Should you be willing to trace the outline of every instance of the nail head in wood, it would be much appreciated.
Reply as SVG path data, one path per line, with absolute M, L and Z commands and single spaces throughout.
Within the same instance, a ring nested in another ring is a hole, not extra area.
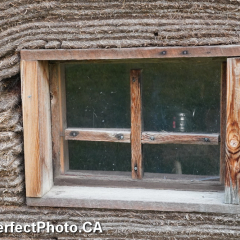
M 115 137 L 119 140 L 123 140 L 124 138 L 123 134 L 116 134 Z
M 161 54 L 162 55 L 166 55 L 167 52 L 166 51 L 162 51 Z
M 184 52 L 183 50 L 183 55 L 187 55 L 188 53 L 189 52 L 185 50 Z
M 204 142 L 210 142 L 210 139 L 208 138 L 204 138 Z
M 70 136 L 73 136 L 74 137 L 78 135 L 80 133 L 76 131 L 72 131 L 71 133 L 70 131 Z

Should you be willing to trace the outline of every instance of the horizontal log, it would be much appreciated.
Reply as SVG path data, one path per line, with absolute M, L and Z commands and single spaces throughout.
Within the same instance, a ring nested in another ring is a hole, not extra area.
M 147 144 L 191 144 L 212 145 L 218 145 L 220 140 L 219 141 L 220 137 L 218 133 L 208 134 L 188 133 L 179 133 L 159 132 L 143 132 L 142 135 L 142 143 Z
M 130 129 L 114 129 L 86 128 L 67 128 L 65 131 L 65 140 L 71 140 L 90 141 L 98 141 L 111 142 L 115 142 L 130 143 L 130 133 L 131 133 Z
M 240 56 L 240 45 L 230 45 L 224 46 L 211 46 L 189 47 L 159 47 L 135 48 L 95 49 L 70 49 L 34 50 L 21 50 L 21 59 L 30 61 L 31 60 L 93 60 L 97 59 L 101 60 L 114 59 L 131 59 L 154 58 L 167 58 L 200 57 L 223 57 Z

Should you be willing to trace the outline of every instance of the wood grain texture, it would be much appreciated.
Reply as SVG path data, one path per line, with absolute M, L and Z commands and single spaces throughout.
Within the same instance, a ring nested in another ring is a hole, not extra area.
M 55 186 L 43 197 L 38 199 L 28 198 L 26 203 L 30 206 L 44 206 L 55 207 L 56 205 L 60 207 L 71 207 L 92 208 L 115 209 L 144 210 L 182 212 L 202 212 L 235 213 L 240 213 L 240 209 L 236 206 L 232 205 L 227 205 L 222 202 L 224 192 L 200 192 L 169 190 L 146 189 L 130 188 L 115 188 L 91 187 Z
M 61 173 L 63 173 L 68 170 L 69 170 L 69 156 L 68 145 L 68 141 L 65 140 L 64 136 L 64 132 L 67 127 L 66 105 L 66 97 L 65 78 L 65 70 L 64 65 L 60 64 L 58 70 L 59 68 L 59 72 L 58 76 L 59 76 L 58 80 L 59 92 L 58 91 L 59 97 L 58 96 L 59 102 L 59 114 L 60 124 L 59 128 L 60 132 L 60 159 Z
M 226 130 L 226 104 L 227 86 L 227 64 L 228 63 L 224 62 L 221 67 L 222 67 L 221 72 L 221 104 L 220 108 L 221 113 L 220 120 L 221 124 L 220 125 L 220 134 L 221 138 L 220 149 L 220 179 L 221 183 L 224 183 L 225 173 L 225 148 Z
M 51 124 L 52 144 L 52 156 L 54 167 L 54 178 L 60 174 L 60 140 L 61 136 L 60 131 L 60 120 L 59 91 L 59 82 L 58 84 L 59 78 L 59 64 L 49 64 L 49 69 L 50 77 L 49 82 L 50 80 L 50 85 L 51 105 Z
M 141 181 L 131 178 L 131 172 L 119 172 L 114 174 L 108 171 L 102 172 L 101 174 L 97 171 L 81 171 L 77 173 L 73 171 L 68 171 L 65 175 L 61 175 L 54 179 L 54 185 L 63 186 L 76 186 L 109 187 L 130 188 L 153 189 L 165 189 L 180 190 L 203 191 L 224 191 L 224 186 L 219 182 L 219 178 L 211 176 L 190 175 L 176 174 L 162 174 L 144 173 L 144 177 Z
M 90 141 L 98 141 L 111 142 L 115 142 L 130 143 L 130 136 L 131 130 L 129 129 L 109 129 L 89 128 L 91 129 L 85 128 L 67 128 L 65 131 L 65 140 L 71 140 Z
M 66 93 L 62 93 L 64 85 L 62 87 L 61 70 L 61 64 L 57 63 L 53 64 L 50 64 L 50 81 L 51 103 L 51 115 L 52 135 L 53 151 L 54 173 L 54 177 L 58 176 L 60 173 L 64 173 L 65 169 L 68 169 L 68 149 L 67 142 L 64 138 L 64 130 L 66 126 L 65 101 L 62 96 L 62 95 Z
M 141 91 L 141 70 L 131 70 L 130 72 L 130 76 L 131 98 L 131 152 L 132 158 L 131 156 L 132 178 L 134 179 L 141 179 L 143 176 L 142 150 L 141 140 L 142 128 L 142 112 Z
M 104 59 L 127 59 L 150 58 L 165 58 L 200 57 L 215 57 L 240 56 L 240 46 L 238 45 L 226 46 L 211 46 L 189 47 L 166 47 L 132 48 L 108 49 L 83 49 L 79 50 L 75 49 L 67 50 L 69 49 L 51 50 L 21 50 L 21 59 L 26 60 L 75 60 Z
M 231 58 L 227 60 L 227 118 L 226 141 L 226 165 L 225 188 L 225 203 L 239 204 L 239 190 L 240 168 L 240 125 L 239 127 L 240 119 L 240 58 Z
M 142 132 L 142 143 L 149 144 L 190 144 L 211 145 L 218 145 L 219 143 L 219 134 L 210 134 L 180 133 L 160 132 Z
M 24 136 L 25 171 L 26 191 L 26 197 L 40 197 L 50 190 L 53 185 L 52 155 L 51 129 L 50 110 L 49 78 L 48 63 L 41 61 L 21 61 L 22 96 L 23 112 Z

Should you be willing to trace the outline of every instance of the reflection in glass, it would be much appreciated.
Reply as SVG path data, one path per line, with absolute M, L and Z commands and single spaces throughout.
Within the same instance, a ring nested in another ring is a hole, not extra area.
M 190 59 L 178 61 L 155 63 L 144 69 L 143 74 L 143 87 L 142 91 L 143 107 L 144 131 L 156 131 L 185 132 L 198 132 L 209 133 L 214 132 L 216 133 L 220 131 L 220 92 L 221 70 L 221 61 L 209 59 Z

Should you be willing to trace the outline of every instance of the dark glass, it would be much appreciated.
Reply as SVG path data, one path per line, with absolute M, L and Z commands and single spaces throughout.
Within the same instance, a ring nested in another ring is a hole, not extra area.
M 205 133 L 220 132 L 220 94 L 221 66 L 222 60 L 210 59 L 181 59 L 183 60 L 168 61 L 157 63 L 153 63 L 143 70 L 143 84 L 142 93 L 143 109 L 144 131 L 158 131 L 181 132 L 200 132 Z
M 142 94 L 143 114 L 144 130 L 148 131 L 199 132 L 208 133 L 220 131 L 220 94 L 221 66 L 223 59 L 216 59 L 207 58 L 194 59 L 162 60 L 135 60 L 124 62 L 77 64 L 67 64 L 65 72 L 66 76 L 67 110 L 67 121 L 68 127 L 85 127 L 108 128 L 130 128 L 130 92 L 129 77 L 131 69 L 143 69 L 142 76 Z
M 129 81 L 131 69 L 142 69 L 142 95 L 144 131 L 192 132 L 211 133 L 220 132 L 220 96 L 221 64 L 225 59 L 196 58 L 192 59 L 159 59 L 119 61 L 96 63 L 69 64 L 65 65 L 67 101 L 67 127 L 106 128 L 130 128 L 130 85 Z M 156 173 L 177 173 L 197 175 L 219 175 L 219 158 L 220 146 L 192 145 L 175 145 L 171 144 L 153 145 L 143 145 L 144 171 Z M 70 169 L 75 170 L 127 171 L 131 171 L 131 151 L 130 144 L 116 143 L 69 141 Z
M 67 118 L 67 123 L 68 127 L 104 128 L 130 128 L 130 97 L 129 76 L 129 72 L 125 64 L 108 64 L 94 63 L 86 64 L 65 64 L 66 92 Z
M 144 168 L 144 172 L 161 173 L 175 173 L 180 174 L 203 175 L 215 176 L 219 175 L 220 145 L 196 145 L 174 144 L 158 144 L 160 145 L 145 144 L 143 146 Z
M 130 144 L 124 143 L 95 142 L 73 141 L 68 141 L 69 151 L 69 166 L 70 170 L 88 170 L 111 171 L 131 171 L 131 148 Z

